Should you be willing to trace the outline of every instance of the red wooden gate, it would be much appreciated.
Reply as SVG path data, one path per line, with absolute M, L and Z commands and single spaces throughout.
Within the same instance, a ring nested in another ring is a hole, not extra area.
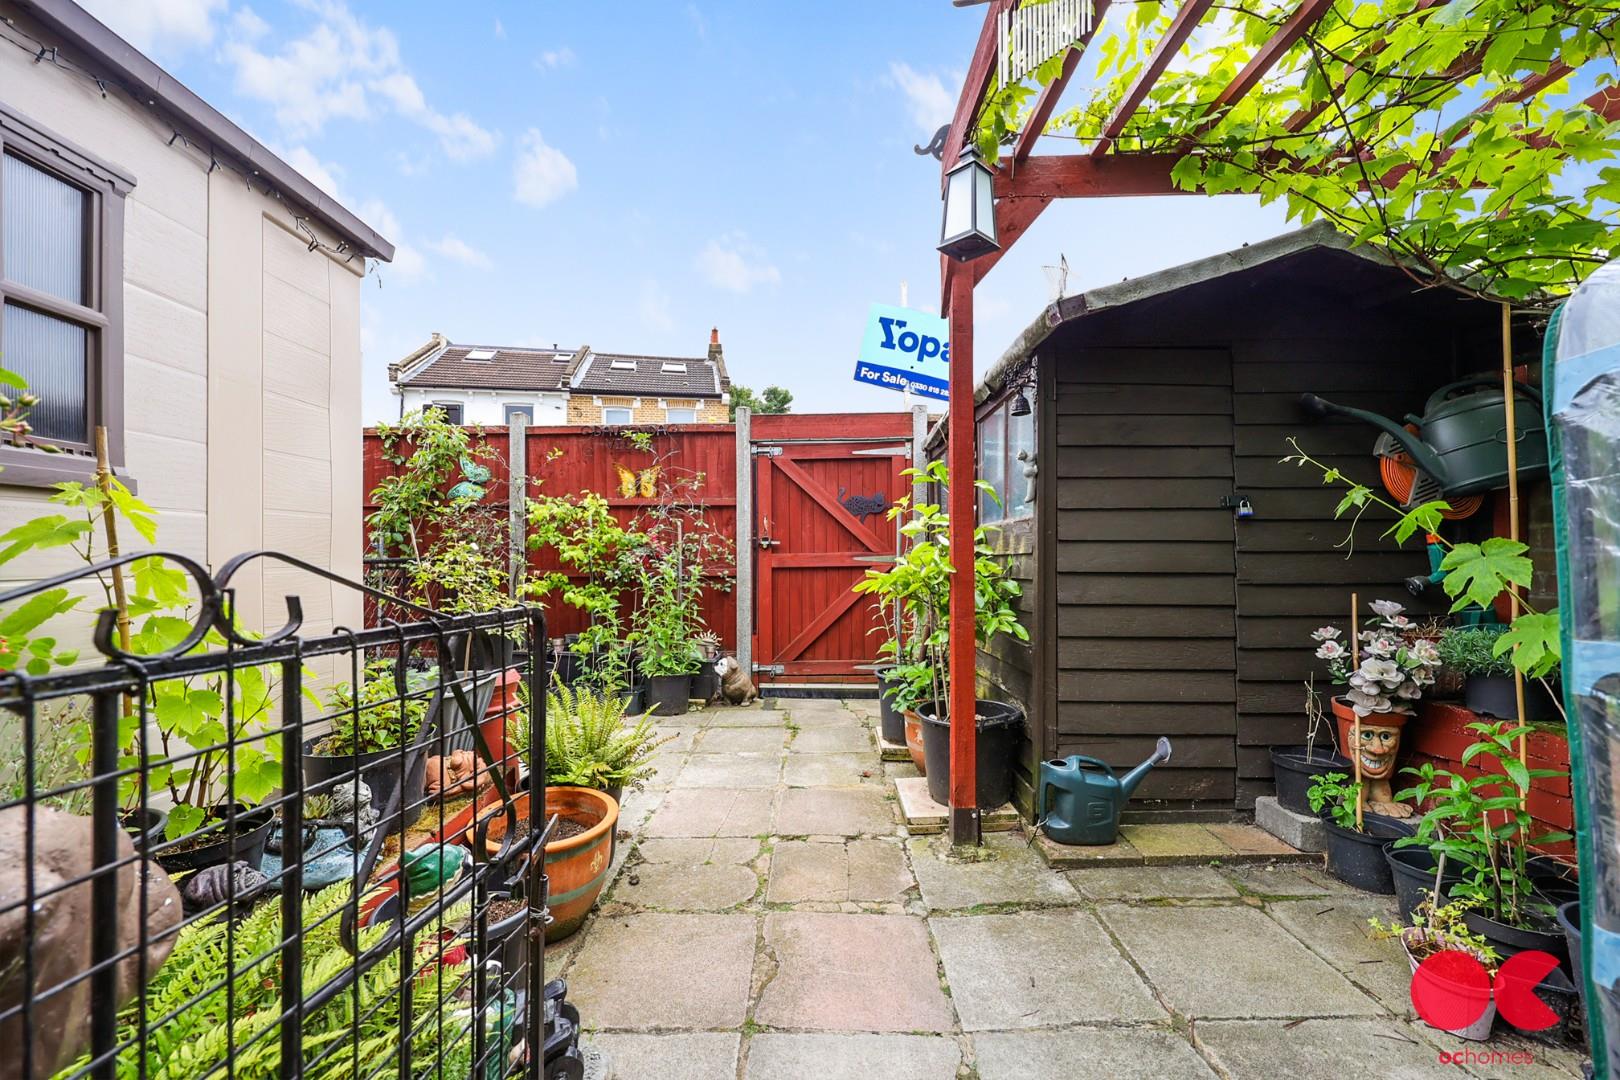
M 850 592 L 866 569 L 891 561 L 897 549 L 896 523 L 887 519 L 886 509 L 911 488 L 901 472 L 911 464 L 912 416 L 901 414 L 755 416 L 752 421 L 751 444 L 754 461 L 754 534 L 756 581 L 754 660 L 757 682 L 868 682 L 881 640 L 879 613 L 871 598 Z

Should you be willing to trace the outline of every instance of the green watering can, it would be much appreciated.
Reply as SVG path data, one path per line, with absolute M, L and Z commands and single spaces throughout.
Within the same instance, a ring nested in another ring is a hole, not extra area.
M 1354 418 L 1379 428 L 1409 455 L 1414 465 L 1438 484 L 1440 497 L 1463 496 L 1505 487 L 1508 475 L 1505 400 L 1500 375 L 1476 375 L 1443 386 L 1429 397 L 1422 416 L 1407 415 L 1404 422 L 1420 429 L 1415 434 L 1402 424 L 1375 413 L 1329 402 L 1314 394 L 1301 395 L 1300 404 L 1308 412 L 1319 417 L 1334 414 Z M 1539 393 L 1520 383 L 1514 389 L 1518 471 L 1524 476 L 1547 472 L 1547 441 Z
M 1036 814 L 1043 830 L 1055 842 L 1070 845 L 1106 845 L 1115 842 L 1121 812 L 1139 783 L 1154 766 L 1168 762 L 1171 756 L 1171 743 L 1161 736 L 1157 742 L 1155 753 L 1120 779 L 1104 761 L 1081 755 L 1041 762 Z

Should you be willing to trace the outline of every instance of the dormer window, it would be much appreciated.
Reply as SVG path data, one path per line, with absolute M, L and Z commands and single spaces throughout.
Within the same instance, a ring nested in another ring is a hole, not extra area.
M 632 359 L 613 359 L 610 365 L 610 370 L 623 371 L 635 371 L 637 366 Z
M 469 361 L 492 361 L 496 355 L 496 350 L 492 349 L 472 349 L 467 352 L 465 359 Z
M 669 362 L 667 361 L 662 364 L 661 369 L 662 373 L 667 374 L 686 374 L 686 365 L 682 362 Z

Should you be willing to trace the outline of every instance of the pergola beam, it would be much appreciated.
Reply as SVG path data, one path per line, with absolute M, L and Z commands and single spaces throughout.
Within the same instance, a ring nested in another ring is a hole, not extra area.
M 1126 91 L 1103 127 L 1100 138 L 1091 150 L 1092 156 L 1101 156 L 1107 152 L 1187 40 L 1213 5 L 1214 0 L 1185 0 L 1146 62 Z
M 999 44 L 997 29 L 999 15 L 1012 6 L 1013 0 L 990 0 L 963 86 L 948 132 L 941 158 L 942 176 L 955 164 L 964 146 L 970 127 L 975 121 L 992 73 L 996 65 Z
M 1205 116 L 1193 129 L 1192 138 L 1200 137 L 1215 127 L 1232 107 L 1242 100 L 1332 7 L 1333 0 L 1302 0 L 1300 5 L 1273 35 L 1264 42 L 1242 69 L 1211 103 Z
M 1059 75 L 1042 88 L 1024 128 L 1019 132 L 1012 156 L 1015 164 L 1028 158 L 1038 138 L 1042 135 L 1061 96 L 1108 10 L 1111 0 L 1094 0 L 1091 25 L 1069 49 Z
M 998 172 L 993 187 L 996 198 L 1005 200 L 1185 194 L 1171 179 L 1171 170 L 1181 156 L 1176 154 L 1132 154 L 1098 155 L 1046 155 L 1029 158 L 1014 170 Z

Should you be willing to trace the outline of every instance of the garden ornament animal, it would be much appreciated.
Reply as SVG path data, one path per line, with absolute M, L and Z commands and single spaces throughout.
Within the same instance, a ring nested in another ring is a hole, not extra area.
M 720 694 L 732 705 L 749 704 L 760 696 L 750 678 L 742 671 L 741 666 L 734 656 L 724 656 L 715 662 L 715 672 L 720 682 Z
M 1171 745 L 1168 739 L 1160 737 L 1154 754 L 1121 778 L 1104 761 L 1081 755 L 1041 762 L 1037 805 L 1038 820 L 1049 837 L 1058 843 L 1074 845 L 1105 845 L 1115 843 L 1121 812 L 1139 783 L 1154 766 L 1168 762 L 1171 756 Z
M 859 494 L 846 496 L 846 488 L 840 485 L 838 501 L 848 512 L 865 524 L 869 516 L 882 514 L 888 509 L 888 500 L 880 493 L 868 496 Z

